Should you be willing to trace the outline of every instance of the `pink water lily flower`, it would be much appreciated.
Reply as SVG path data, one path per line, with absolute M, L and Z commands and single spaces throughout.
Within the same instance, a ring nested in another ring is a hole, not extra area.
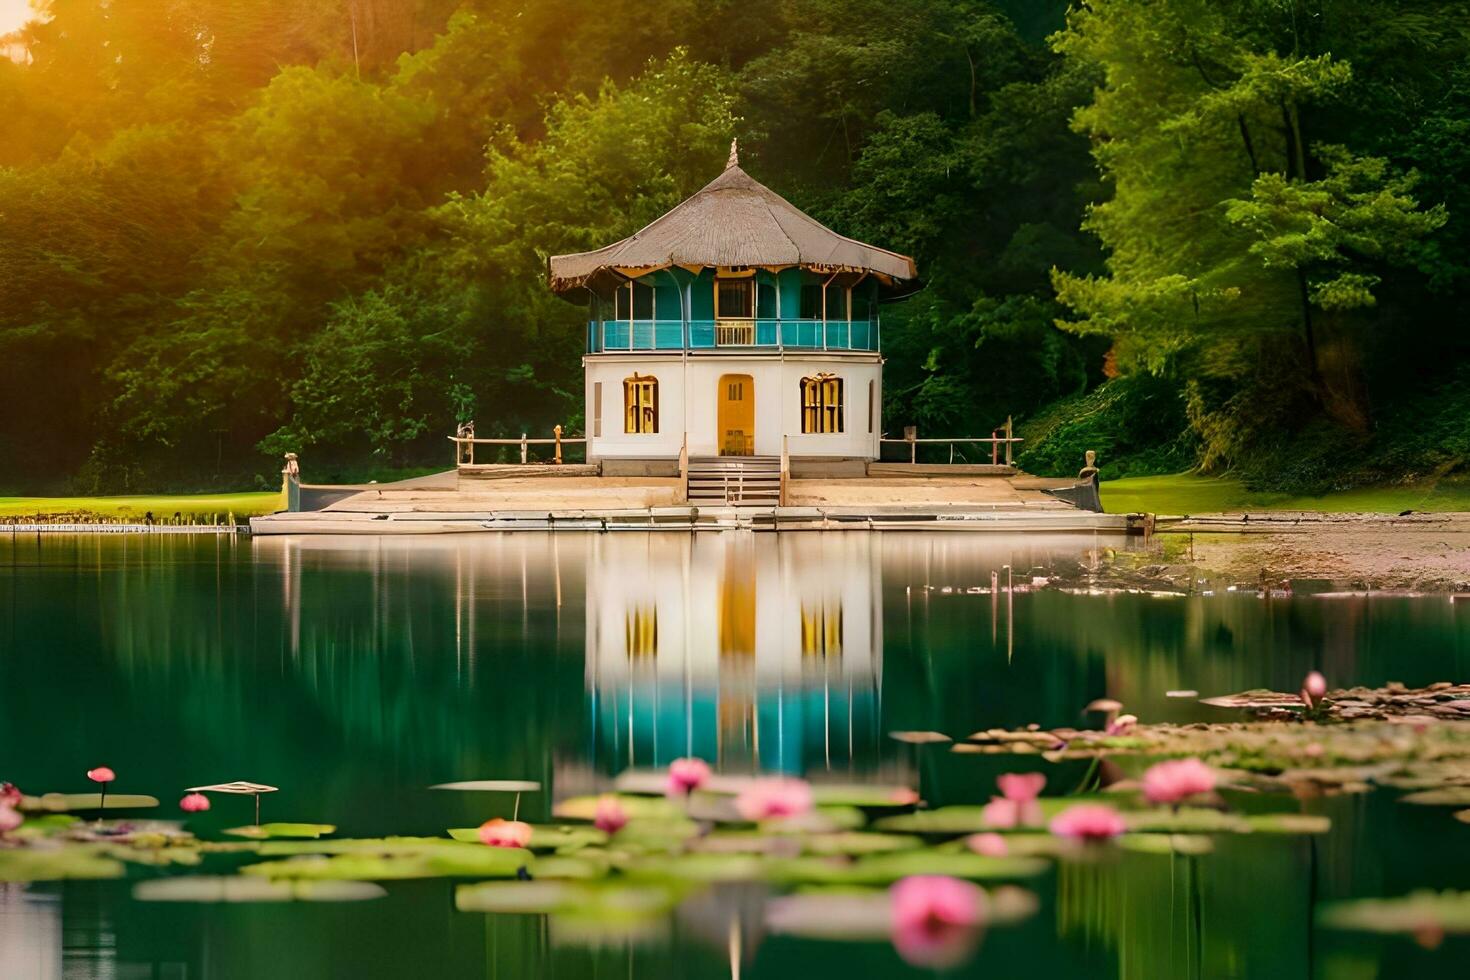
M 1301 698 L 1308 709 L 1314 708 L 1316 703 L 1324 696 L 1327 690 L 1327 683 L 1324 675 L 1314 669 L 1306 675 L 1302 683 Z
M 1108 722 L 1104 733 L 1110 736 L 1125 736 L 1131 733 L 1138 723 L 1138 717 L 1132 714 L 1124 714 Z
M 804 780 L 784 777 L 775 777 L 754 780 L 736 798 L 734 806 L 743 819 L 751 821 L 798 816 L 811 812 L 813 806 L 813 796 L 810 784 Z
M 989 857 L 1006 857 L 1009 853 L 1009 848 L 1003 835 L 990 832 L 971 834 L 965 840 L 966 845 L 972 852 Z
M 12 807 L 18 808 L 23 798 L 23 793 L 12 783 L 6 782 L 0 785 L 0 805 L 4 805 Z
M 1216 784 L 1215 772 L 1198 759 L 1190 758 L 1162 762 L 1150 767 L 1143 776 L 1142 785 L 1144 795 L 1150 802 L 1162 804 L 1177 805 L 1192 796 L 1212 792 Z
M 1021 823 L 1022 804 L 1000 797 L 992 797 L 991 801 L 984 806 L 981 813 L 981 820 L 984 826 L 996 829 L 1014 829 Z
M 523 848 L 528 845 L 532 835 L 532 827 L 527 823 L 516 821 L 508 821 L 501 818 L 492 818 L 481 825 L 478 832 L 479 838 L 483 844 L 493 847 L 516 848 Z
M 609 834 L 614 834 L 628 823 L 628 816 L 622 804 L 616 796 L 610 795 L 602 795 L 597 801 L 594 813 L 594 827 Z
M 1046 776 L 1041 773 L 1006 773 L 997 777 L 997 785 L 1005 799 L 1020 803 L 1032 802 L 1039 796 L 1046 783 Z
M 201 812 L 209 810 L 211 806 L 211 801 L 205 794 L 195 792 L 185 795 L 180 801 L 180 809 L 186 812 Z
M 7 804 L 0 802 L 0 835 L 7 834 L 21 826 L 23 818 L 19 811 Z
M 111 768 L 104 766 L 88 770 L 86 774 L 89 780 L 102 784 L 110 783 L 116 779 L 116 774 Z
M 893 944 L 903 958 L 913 965 L 940 968 L 954 966 L 966 959 L 972 950 L 987 916 L 988 900 L 984 891 L 973 883 L 946 876 L 921 875 L 902 878 L 890 888 Z
M 1121 835 L 1126 829 L 1122 816 L 1111 807 L 1099 804 L 1078 804 L 1067 809 L 1052 820 L 1049 828 L 1052 834 L 1061 837 L 1089 842 L 1103 841 Z
M 685 796 L 706 783 L 711 773 L 709 765 L 700 758 L 688 757 L 675 760 L 670 764 L 666 784 L 666 791 L 669 796 Z
M 1046 782 L 1045 774 L 1038 773 L 1008 773 L 997 776 L 997 785 L 1003 795 L 992 799 L 982 810 L 982 822 L 988 827 L 999 829 L 1011 829 L 1021 826 L 1039 825 L 1043 819 L 1041 809 L 1037 799 Z

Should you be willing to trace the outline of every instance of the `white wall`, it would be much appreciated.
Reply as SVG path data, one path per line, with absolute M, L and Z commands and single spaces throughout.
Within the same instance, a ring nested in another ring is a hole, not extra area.
M 584 358 L 589 459 L 678 457 L 687 427 L 690 456 L 718 454 L 717 423 L 720 378 L 727 374 L 747 374 L 753 378 L 756 404 L 755 452 L 759 455 L 779 455 L 783 435 L 789 436 L 789 452 L 794 456 L 877 458 L 881 420 L 882 362 L 877 354 L 812 353 L 748 356 L 725 354 L 693 355 L 684 360 L 678 355 L 590 355 Z M 818 373 L 831 373 L 844 379 L 844 432 L 835 434 L 801 434 L 800 379 Z M 648 435 L 623 432 L 623 380 L 635 373 L 655 376 L 659 383 L 659 433 Z M 598 381 L 601 385 L 601 437 L 594 433 L 597 406 L 594 401 Z M 872 405 L 869 401 L 869 381 L 873 388 Z

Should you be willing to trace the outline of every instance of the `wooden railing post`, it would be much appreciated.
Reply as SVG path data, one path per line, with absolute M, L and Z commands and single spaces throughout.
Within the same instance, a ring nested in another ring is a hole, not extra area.
M 1012 466 L 1012 448 L 1013 426 L 1012 416 L 1008 415 L 1005 427 L 1006 442 L 1005 449 L 1005 461 L 1007 466 Z
M 285 508 L 288 512 L 295 513 L 301 510 L 301 497 L 298 456 L 294 453 L 286 453 L 283 471 L 283 492 Z
M 520 461 L 523 465 L 528 463 L 528 448 L 527 433 L 523 432 L 520 441 Z
M 555 442 L 554 457 L 554 464 L 561 465 L 563 461 L 563 457 L 561 439 L 563 430 L 561 425 L 557 424 L 553 430 Z
M 679 459 L 679 469 L 681 502 L 688 503 L 688 457 L 687 436 L 686 432 L 682 444 Z
M 783 434 L 780 462 L 778 505 L 783 506 L 787 505 L 788 484 L 790 467 L 789 448 L 789 436 Z
M 916 464 L 916 458 L 917 436 L 916 426 L 905 426 L 904 431 L 904 439 L 910 444 L 910 461 L 911 465 Z

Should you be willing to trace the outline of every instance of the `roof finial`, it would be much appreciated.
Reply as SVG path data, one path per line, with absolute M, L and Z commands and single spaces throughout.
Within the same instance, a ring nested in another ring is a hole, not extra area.
M 739 166 L 738 153 L 738 138 L 732 139 L 729 157 L 727 163 L 726 169 Z

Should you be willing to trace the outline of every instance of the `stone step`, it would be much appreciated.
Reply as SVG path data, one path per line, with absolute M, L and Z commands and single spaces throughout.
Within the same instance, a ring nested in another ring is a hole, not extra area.
M 746 505 L 770 506 L 779 503 L 781 479 L 779 456 L 714 456 L 689 458 L 687 470 L 687 488 L 690 501 L 707 502 L 716 501 L 735 506 Z

